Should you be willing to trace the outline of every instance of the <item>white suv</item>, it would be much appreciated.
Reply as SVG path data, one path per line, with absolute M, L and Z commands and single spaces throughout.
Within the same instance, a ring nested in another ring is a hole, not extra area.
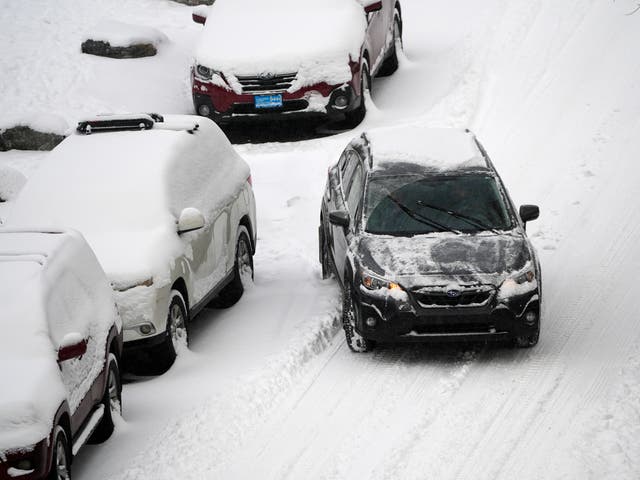
M 256 236 L 255 204 L 249 166 L 235 151 L 222 131 L 209 119 L 192 116 L 143 115 L 100 116 L 78 124 L 78 132 L 62 142 L 26 184 L 8 214 L 7 225 L 32 225 L 75 228 L 84 234 L 111 281 L 124 324 L 125 355 L 144 349 L 158 370 L 164 371 L 172 364 L 180 345 L 187 345 L 187 321 L 213 300 L 223 306 L 233 305 L 243 293 L 243 283 L 252 278 Z

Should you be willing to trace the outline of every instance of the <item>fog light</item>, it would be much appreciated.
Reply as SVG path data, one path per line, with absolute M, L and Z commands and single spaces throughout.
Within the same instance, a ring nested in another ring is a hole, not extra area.
M 138 328 L 139 332 L 143 335 L 148 335 L 154 333 L 155 333 L 155 328 L 152 324 L 148 323 L 147 323 L 140 325 Z
M 26 471 L 30 471 L 34 470 L 34 465 L 32 461 L 33 460 L 24 459 L 22 460 L 21 460 L 16 464 L 16 468 L 19 470 Z
M 525 316 L 525 322 L 529 325 L 534 325 L 537 319 L 537 314 L 533 311 L 528 311 Z
M 334 101 L 334 105 L 335 107 L 340 109 L 345 108 L 348 104 L 348 98 L 345 96 L 341 95 L 336 97 Z
M 366 319 L 366 323 L 368 327 L 375 327 L 377 323 L 377 321 L 374 317 L 370 317 Z
M 201 105 L 198 107 L 198 111 L 199 115 L 207 117 L 210 115 L 211 111 L 210 107 L 207 105 Z

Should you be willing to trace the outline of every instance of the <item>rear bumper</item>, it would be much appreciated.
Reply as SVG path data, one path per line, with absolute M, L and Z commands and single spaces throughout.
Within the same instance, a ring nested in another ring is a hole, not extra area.
M 266 92 L 262 94 L 282 94 L 282 107 L 268 108 L 255 108 L 255 96 L 260 94 L 238 94 L 233 91 L 211 83 L 203 82 L 192 76 L 192 95 L 195 110 L 197 114 L 210 117 L 218 123 L 225 123 L 237 119 L 254 119 L 281 118 L 285 116 L 315 116 L 339 119 L 344 118 L 345 114 L 357 108 L 360 104 L 359 92 L 355 91 L 350 82 L 342 85 L 330 85 L 323 83 L 305 87 L 293 92 L 286 91 Z M 342 107 L 337 106 L 339 97 L 346 97 L 346 105 Z
M 498 303 L 495 299 L 487 305 L 481 307 L 421 308 L 410 301 L 404 303 L 388 298 L 383 300 L 375 297 L 369 297 L 361 292 L 358 304 L 360 308 L 359 323 L 355 329 L 366 339 L 384 342 L 435 342 L 500 341 L 511 340 L 519 336 L 534 334 L 539 327 L 540 310 L 538 293 L 536 291 Z M 535 313 L 535 320 L 531 322 L 531 315 L 527 316 L 529 312 Z

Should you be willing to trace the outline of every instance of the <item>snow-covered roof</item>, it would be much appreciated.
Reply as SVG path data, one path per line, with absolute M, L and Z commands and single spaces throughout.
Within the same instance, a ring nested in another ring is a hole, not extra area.
M 0 384 L 4 386 L 0 400 L 0 452 L 34 444 L 48 435 L 53 417 L 66 395 L 57 362 L 57 347 L 67 331 L 79 331 L 84 327 L 90 330 L 77 333 L 94 337 L 97 342 L 106 341 L 106 334 L 116 318 L 115 309 L 110 288 L 93 254 L 80 234 L 76 232 L 61 232 L 47 233 L 9 230 L 0 228 L 0 303 L 4 309 L 0 320 Z M 70 408 L 75 408 L 86 391 L 78 391 L 79 398 L 68 398 Z M 56 315 L 57 302 L 64 302 L 66 315 Z M 78 297 L 76 290 L 78 283 L 87 290 L 85 297 Z M 70 276 L 79 279 L 79 283 L 69 282 Z M 82 322 L 76 323 L 81 316 Z
M 352 75 L 349 66 L 349 59 L 358 60 L 366 29 L 366 18 L 361 5 L 354 0 L 255 0 L 217 0 L 210 9 L 195 56 L 197 63 L 227 74 L 240 75 L 256 75 L 264 72 L 278 74 L 298 72 L 298 78 L 292 89 L 324 81 L 334 84 L 339 84 L 350 80 Z
M 28 227 L 35 225 L 50 228 L 71 228 L 80 231 L 86 238 L 112 281 L 123 282 L 142 280 L 156 275 L 162 280 L 171 259 L 179 255 L 183 247 L 176 233 L 176 221 L 183 207 L 194 207 L 201 210 L 207 221 L 211 220 L 215 207 L 223 202 L 249 174 L 249 167 L 235 152 L 222 131 L 209 119 L 195 116 L 167 115 L 162 123 L 156 123 L 151 130 L 101 132 L 88 135 L 76 134 L 69 137 L 53 150 L 45 163 L 30 177 L 7 214 L 6 225 Z M 197 122 L 198 130 L 192 130 Z
M 401 126 L 372 130 L 366 133 L 370 146 L 374 169 L 385 164 L 400 163 L 413 163 L 430 170 L 439 170 L 446 171 L 464 168 L 487 168 L 487 163 L 475 140 L 474 136 L 469 130 L 449 128 L 428 128 L 416 125 Z

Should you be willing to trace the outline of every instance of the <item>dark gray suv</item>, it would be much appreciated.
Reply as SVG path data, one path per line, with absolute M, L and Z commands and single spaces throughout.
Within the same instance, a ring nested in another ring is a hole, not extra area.
M 537 344 L 540 329 L 541 275 L 538 258 L 525 232 L 527 222 L 539 216 L 538 206 L 525 205 L 516 210 L 500 178 L 482 146 L 469 130 L 399 127 L 366 133 L 349 144 L 336 164 L 330 169 L 321 208 L 319 235 L 319 254 L 324 278 L 334 273 L 343 290 L 343 324 L 349 347 L 355 351 L 368 351 L 379 341 L 468 341 L 507 340 L 523 348 Z

